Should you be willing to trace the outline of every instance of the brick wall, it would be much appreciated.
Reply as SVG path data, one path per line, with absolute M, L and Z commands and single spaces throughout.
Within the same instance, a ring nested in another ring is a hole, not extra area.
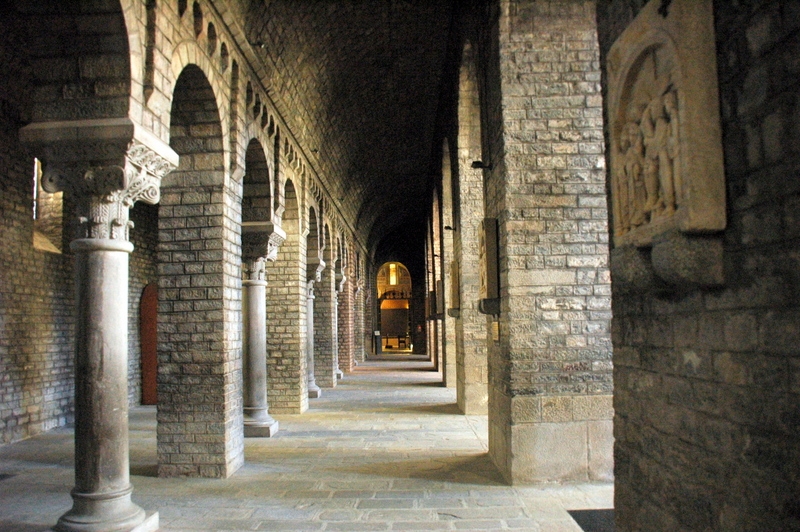
M 141 298 L 144 287 L 151 283 L 158 283 L 157 261 L 158 235 L 158 207 L 140 203 L 136 203 L 130 213 L 130 220 L 135 224 L 130 233 L 130 240 L 134 247 L 134 251 L 129 257 L 129 296 L 128 321 L 129 325 L 128 352 L 128 386 L 129 405 L 137 405 L 141 403 L 141 355 L 139 315 Z
M 658 296 L 614 291 L 616 512 L 618 530 L 800 530 L 800 445 L 800 365 L 796 356 L 800 335 L 800 280 L 798 262 L 800 255 L 800 187 L 796 178 L 800 162 L 800 67 L 800 12 L 794 2 L 769 1 L 753 3 L 715 2 L 714 9 L 725 165 L 728 223 L 723 235 L 725 283 L 721 289 L 695 290 Z M 644 2 L 606 0 L 598 3 L 601 50 L 605 53 Z
M 511 0 L 494 5 L 491 26 L 481 45 L 488 123 L 485 154 L 493 166 L 485 176 L 486 216 L 498 218 L 499 228 L 501 310 L 497 340 L 490 341 L 489 367 L 490 455 L 508 480 L 512 482 L 563 479 L 606 479 L 611 477 L 611 402 L 610 289 L 600 81 L 594 2 L 573 0 L 532 2 Z
M 172 112 L 171 145 L 180 156 L 180 166 L 163 180 L 159 216 L 159 322 L 158 326 L 159 390 L 158 437 L 159 471 L 160 476 L 194 476 L 227 477 L 243 463 L 241 345 L 241 300 L 240 247 L 241 193 L 223 185 L 224 165 L 221 127 L 212 90 L 201 69 L 189 65 L 176 83 Z
M 295 186 L 290 182 L 286 184 L 286 210 L 283 216 L 283 229 L 286 233 L 286 240 L 280 247 L 276 261 L 267 264 L 267 336 L 268 358 L 268 400 L 271 413 L 299 414 L 308 409 L 306 342 L 307 287 L 306 278 L 306 239 L 300 236 L 300 213 Z

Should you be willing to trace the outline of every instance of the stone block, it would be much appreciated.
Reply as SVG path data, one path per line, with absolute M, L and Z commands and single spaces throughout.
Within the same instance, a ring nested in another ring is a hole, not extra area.
M 613 448 L 614 450 L 613 422 L 610 418 L 605 420 L 587 421 L 588 441 L 588 472 L 589 480 L 598 481 L 613 481 L 614 477 L 614 463 Z
M 565 423 L 537 423 L 516 425 L 511 428 L 511 451 L 513 459 L 510 474 L 512 485 L 553 481 L 575 481 L 588 479 L 588 450 L 587 427 L 585 422 L 567 422 Z
M 573 418 L 576 421 L 591 420 L 607 420 L 612 419 L 614 414 L 613 405 L 613 397 L 609 395 L 596 395 L 592 396 L 577 396 L 573 398 Z

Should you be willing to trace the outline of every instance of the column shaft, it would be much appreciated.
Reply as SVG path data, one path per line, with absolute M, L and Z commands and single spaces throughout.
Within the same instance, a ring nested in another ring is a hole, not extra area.
M 60 531 L 105 531 L 130 530 L 144 521 L 145 511 L 131 502 L 132 487 L 129 479 L 127 371 L 128 301 L 128 255 L 134 248 L 128 241 L 104 239 L 78 239 L 70 247 L 76 255 L 75 268 L 77 315 L 77 328 L 75 366 L 75 487 L 72 492 L 73 508 L 61 517 L 55 529 Z
M 244 388 L 244 433 L 246 437 L 270 437 L 277 432 L 280 424 L 268 414 L 267 381 L 266 291 L 267 282 L 263 280 L 243 280 L 243 331 L 245 336 L 243 344 L 244 350 L 243 382 Z
M 315 297 L 312 283 L 311 282 L 308 290 L 307 307 L 307 360 L 308 382 L 308 394 L 309 398 L 319 398 L 321 395 L 321 390 L 316 382 L 314 367 L 315 344 L 314 333 L 314 301 Z

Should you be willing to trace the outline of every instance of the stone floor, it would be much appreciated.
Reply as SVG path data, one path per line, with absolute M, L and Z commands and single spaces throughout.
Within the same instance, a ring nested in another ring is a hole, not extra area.
M 274 438 L 245 440 L 246 465 L 228 479 L 156 479 L 155 408 L 139 407 L 131 410 L 131 469 L 135 501 L 149 511 L 159 511 L 162 531 L 195 531 L 292 530 L 301 531 L 470 530 L 581 531 L 566 510 L 612 507 L 613 486 L 609 484 L 552 485 L 533 487 L 505 487 L 487 456 L 487 417 L 457 415 L 454 390 L 440 387 L 440 376 L 418 357 L 394 354 L 362 364 L 333 390 L 325 390 L 305 414 L 278 416 L 280 431 Z M 47 530 L 72 505 L 69 492 L 73 484 L 71 429 L 58 429 L 28 440 L 0 448 L 0 530 L 27 532 Z

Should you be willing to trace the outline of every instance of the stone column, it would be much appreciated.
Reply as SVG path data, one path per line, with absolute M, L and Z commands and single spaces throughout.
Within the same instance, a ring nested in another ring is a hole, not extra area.
M 164 144 L 146 134 L 145 138 L 158 146 L 160 155 L 134 137 L 134 125 L 127 121 L 121 120 L 101 127 L 97 122 L 82 123 L 34 124 L 21 131 L 22 140 L 44 155 L 45 170 L 42 183 L 47 192 L 64 191 L 77 210 L 77 237 L 70 245 L 75 257 L 76 321 L 75 357 L 75 486 L 72 491 L 73 507 L 59 519 L 55 529 L 59 531 L 100 531 L 141 529 L 154 531 L 158 526 L 158 514 L 147 517 L 144 510 L 131 501 L 132 488 L 129 475 L 128 410 L 128 260 L 134 246 L 129 242 L 129 210 L 138 199 L 154 205 L 160 200 L 160 179 L 177 165 L 177 155 Z M 50 138 L 83 140 L 64 140 L 48 143 Z
M 336 291 L 335 296 L 336 302 L 335 306 L 336 310 L 335 316 L 336 332 L 336 337 L 335 346 L 336 350 L 335 354 L 336 360 L 336 368 L 335 372 L 337 379 L 343 379 L 343 372 L 340 365 L 340 359 L 339 355 L 342 350 L 341 340 L 343 335 L 340 330 L 340 318 L 342 314 L 340 308 L 340 304 L 342 301 L 342 295 L 346 285 L 347 278 L 343 273 L 337 272 L 335 277 L 336 281 Z
M 307 285 L 307 332 L 306 336 L 307 340 L 306 348 L 307 360 L 307 372 L 308 398 L 319 398 L 321 395 L 321 390 L 317 384 L 314 372 L 314 357 L 315 349 L 314 326 L 314 298 L 315 300 L 314 287 L 316 282 L 321 282 L 322 278 L 322 273 L 325 268 L 326 264 L 322 258 L 317 252 L 317 256 L 309 257 L 307 264 L 307 274 L 308 278 Z
M 320 398 L 322 391 L 316 383 L 314 371 L 314 287 L 315 280 L 310 280 L 307 286 L 307 346 L 308 398 Z
M 339 325 L 339 292 L 338 287 L 333 291 L 334 305 L 334 320 L 333 329 L 334 333 L 333 346 L 334 368 L 334 374 L 337 381 L 343 378 L 343 373 L 339 366 L 339 333 L 338 329 Z
M 243 398 L 244 436 L 249 437 L 271 437 L 278 431 L 279 425 L 268 413 L 267 384 L 266 290 L 267 282 L 265 278 L 265 258 L 258 258 L 245 264 L 243 268 L 244 278 L 242 282 L 243 288 L 242 300 L 243 316 L 243 360 Z

